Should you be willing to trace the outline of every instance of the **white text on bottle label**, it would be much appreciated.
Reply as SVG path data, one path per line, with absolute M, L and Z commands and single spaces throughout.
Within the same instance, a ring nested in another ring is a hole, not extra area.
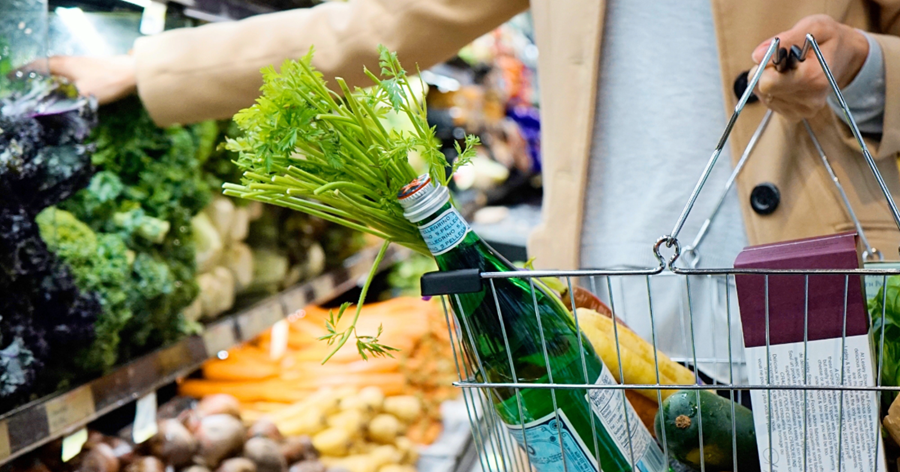
M 659 472 L 667 469 L 667 462 L 646 428 L 637 415 L 631 404 L 626 402 L 622 390 L 616 389 L 591 389 L 586 396 L 592 409 L 627 461 L 634 464 L 637 470 L 644 472 Z M 617 385 L 616 381 L 604 364 L 603 369 L 596 383 L 600 385 Z
M 470 229 L 468 225 L 459 213 L 455 208 L 451 208 L 433 220 L 419 227 L 420 232 L 430 251 L 433 255 L 440 255 L 454 248 L 463 240 Z
M 589 450 L 566 416 L 560 408 L 556 413 L 552 413 L 540 419 L 523 425 L 506 425 L 511 435 L 528 455 L 530 463 L 538 472 L 594 472 L 598 470 L 596 459 L 590 454 Z

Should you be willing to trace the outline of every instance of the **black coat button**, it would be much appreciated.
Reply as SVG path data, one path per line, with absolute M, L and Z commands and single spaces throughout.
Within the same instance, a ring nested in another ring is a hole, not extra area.
M 750 203 L 753 210 L 760 215 L 767 215 L 773 213 L 778 207 L 780 200 L 780 193 L 777 187 L 771 183 L 761 183 L 752 190 L 750 197 Z
M 733 87 L 736 98 L 739 100 L 748 86 L 749 82 L 749 71 L 744 71 L 735 79 Z M 747 103 L 750 104 L 757 102 L 759 97 L 752 93 L 748 99 Z

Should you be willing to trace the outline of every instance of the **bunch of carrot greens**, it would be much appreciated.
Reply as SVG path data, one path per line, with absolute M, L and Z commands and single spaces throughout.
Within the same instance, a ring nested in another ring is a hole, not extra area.
M 430 254 L 416 226 L 407 221 L 397 200 L 398 191 L 418 176 L 408 159 L 410 153 L 421 154 L 433 182 L 446 185 L 454 171 L 474 158 L 479 139 L 468 135 L 462 147 L 457 144 L 458 157 L 447 174 L 448 164 L 428 123 L 425 99 L 417 99 L 411 80 L 393 52 L 379 45 L 380 77 L 368 70 L 365 74 L 374 82 L 371 88 L 351 90 L 340 77 L 335 80 L 342 93 L 329 89 L 321 73 L 312 66 L 313 50 L 299 60 L 286 60 L 279 73 L 272 66 L 264 69 L 262 95 L 253 106 L 238 113 L 234 118 L 244 135 L 227 141 L 226 148 L 239 154 L 236 164 L 244 171 L 241 184 L 225 183 L 224 194 L 282 206 L 306 213 L 385 239 L 366 280 L 351 325 L 340 332 L 334 329 L 350 304 L 343 304 L 327 323 L 329 334 L 322 338 L 335 347 L 323 362 L 327 361 L 353 336 L 361 357 L 390 355 L 393 348 L 379 343 L 380 328 L 374 335 L 361 335 L 355 329 L 366 294 L 390 243 L 396 243 L 426 255 Z M 384 124 L 385 116 L 391 112 L 406 115 L 412 126 L 410 131 L 389 129 Z

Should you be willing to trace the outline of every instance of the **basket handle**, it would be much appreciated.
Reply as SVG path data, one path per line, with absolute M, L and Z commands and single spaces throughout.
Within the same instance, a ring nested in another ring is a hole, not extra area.
M 803 47 L 792 46 L 790 52 L 780 47 L 780 39 L 776 37 L 770 44 L 760 64 L 766 64 L 775 57 L 773 63 L 778 71 L 782 71 L 796 66 L 796 62 L 805 60 L 809 50 L 812 49 L 827 79 L 866 161 L 876 180 L 887 202 L 896 225 L 900 230 L 900 212 L 863 138 L 835 79 L 813 35 L 807 34 Z M 657 241 L 653 248 L 655 254 L 661 263 L 665 264 L 671 269 L 681 253 L 678 236 L 699 195 L 720 155 L 737 119 L 750 97 L 760 78 L 765 67 L 758 67 L 749 82 L 747 87 L 735 106 L 734 111 L 720 139 L 671 232 Z M 829 172 L 838 187 L 858 231 L 862 228 L 850 207 L 843 190 L 832 171 Z M 667 261 L 661 253 L 663 243 L 668 248 L 676 247 L 675 252 Z M 877 249 L 871 248 L 866 239 L 867 257 L 881 256 Z M 826 165 L 830 171 L 824 152 L 819 152 Z M 816 138 L 811 134 L 818 151 L 821 149 Z

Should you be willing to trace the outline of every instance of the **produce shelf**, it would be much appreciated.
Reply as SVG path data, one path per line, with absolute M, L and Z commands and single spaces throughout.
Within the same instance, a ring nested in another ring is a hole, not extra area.
M 235 345 L 252 339 L 281 319 L 309 304 L 327 301 L 355 287 L 368 272 L 377 254 L 378 248 L 369 248 L 347 259 L 342 267 L 263 299 L 249 307 L 207 325 L 202 335 L 192 336 L 125 364 L 109 374 L 66 392 L 60 393 L 25 405 L 0 416 L 0 466 L 55 439 L 73 433 L 99 417 L 195 371 L 206 360 Z M 378 270 L 384 270 L 408 255 L 409 250 L 391 245 Z

